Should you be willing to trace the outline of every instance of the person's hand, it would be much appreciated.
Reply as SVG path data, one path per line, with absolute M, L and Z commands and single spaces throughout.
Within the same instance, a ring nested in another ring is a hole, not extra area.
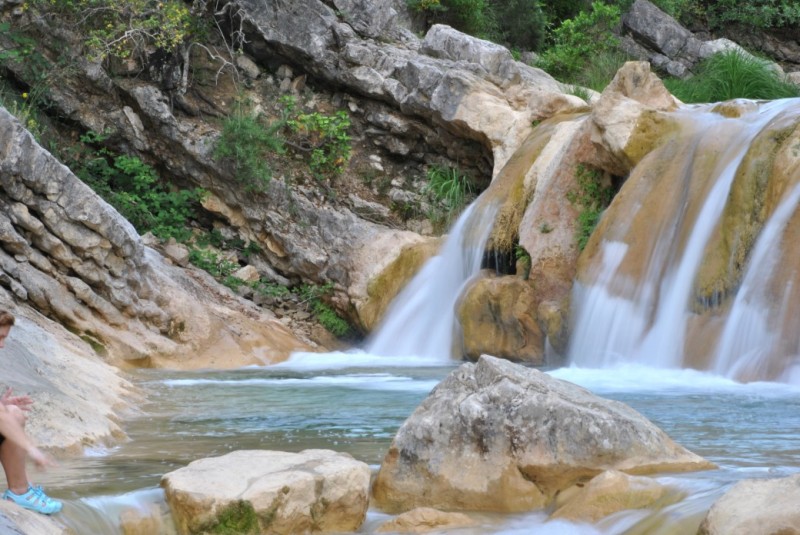
M 57 466 L 56 462 L 50 455 L 43 452 L 36 447 L 32 447 L 27 453 L 29 458 L 38 468 L 43 470 L 52 467 Z
M 0 402 L 4 405 L 14 405 L 18 406 L 21 410 L 26 411 L 30 410 L 33 400 L 30 396 L 26 395 L 20 396 L 12 396 L 12 388 L 8 388 L 4 394 L 0 398 Z

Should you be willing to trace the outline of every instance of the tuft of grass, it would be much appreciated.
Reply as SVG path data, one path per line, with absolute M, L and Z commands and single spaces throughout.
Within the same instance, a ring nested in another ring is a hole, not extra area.
M 455 168 L 439 166 L 433 166 L 428 171 L 428 183 L 424 191 L 434 203 L 442 207 L 444 213 L 434 213 L 431 217 L 434 223 L 443 223 L 447 226 L 465 206 L 468 198 L 474 192 L 468 177 Z
M 768 62 L 737 50 L 732 50 L 716 54 L 699 65 L 696 75 L 687 80 L 668 79 L 663 82 L 673 95 L 687 103 L 716 102 L 739 98 L 768 100 L 800 96 L 800 88 L 784 79 Z

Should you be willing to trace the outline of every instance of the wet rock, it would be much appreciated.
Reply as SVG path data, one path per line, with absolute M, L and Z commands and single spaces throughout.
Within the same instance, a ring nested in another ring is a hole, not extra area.
M 165 532 L 166 525 L 163 518 L 164 514 L 159 506 L 155 504 L 151 504 L 145 508 L 131 508 L 123 510 L 120 514 L 120 525 L 123 535 L 151 535 L 163 533 Z
M 202 533 L 224 528 L 225 519 L 237 520 L 240 531 L 245 525 L 248 532 L 283 534 L 288 535 L 309 532 L 344 532 L 358 530 L 366 517 L 370 471 L 365 463 L 354 460 L 350 455 L 326 450 L 305 450 L 299 453 L 259 450 L 234 452 L 220 457 L 201 459 L 163 476 L 161 482 L 179 534 Z
M 593 478 L 586 484 L 565 491 L 566 498 L 559 496 L 557 508 L 551 515 L 551 519 L 565 519 L 577 522 L 595 522 L 614 513 L 624 510 L 647 508 L 664 499 L 671 490 L 651 478 L 630 475 L 611 469 Z M 673 490 L 672 501 L 677 501 L 682 496 Z
M 0 501 L 0 532 L 4 535 L 71 535 L 73 531 L 63 526 L 53 517 L 46 516 L 23 508 L 4 500 Z
M 455 529 L 475 525 L 476 521 L 464 514 L 440 511 L 432 508 L 420 507 L 399 515 L 393 519 L 382 524 L 376 531 L 380 533 L 426 533 L 432 531 Z
M 536 313 L 534 291 L 531 285 L 520 277 L 511 276 L 501 277 L 492 277 L 486 276 L 476 280 L 465 289 L 458 305 L 457 313 L 462 329 L 465 356 L 471 360 L 477 360 L 480 355 L 492 351 L 496 357 L 533 364 L 541 364 L 544 353 L 544 338 L 535 318 Z
M 800 501 L 800 473 L 786 478 L 758 480 L 746 480 L 736 483 L 723 497 L 716 501 L 707 514 L 698 531 L 698 535 L 733 535 L 780 534 L 791 535 L 800 533 L 800 510 L 797 506 Z
M 602 399 L 575 385 L 555 379 L 544 373 L 484 354 L 476 364 L 464 364 L 441 382 L 399 429 L 377 475 L 373 488 L 373 497 L 377 506 L 388 512 L 400 512 L 423 506 L 447 510 L 522 511 L 544 507 L 560 491 L 610 469 L 640 474 L 708 469 L 712 464 L 678 445 L 639 413 L 619 402 Z

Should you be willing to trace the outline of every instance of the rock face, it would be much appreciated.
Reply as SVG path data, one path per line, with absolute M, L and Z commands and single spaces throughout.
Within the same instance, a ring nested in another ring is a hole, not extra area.
M 97 353 L 113 361 L 134 361 L 147 365 L 164 364 L 163 359 L 175 358 L 174 367 L 211 366 L 226 367 L 265 363 L 285 358 L 292 349 L 307 348 L 272 316 L 218 286 L 203 273 L 168 266 L 160 255 L 144 246 L 134 227 L 40 146 L 12 115 L 0 108 L 0 283 L 20 302 L 24 302 L 77 333 L 94 347 Z
M 411 40 L 404 43 L 383 43 L 359 38 L 352 27 L 339 21 L 335 12 L 319 0 L 302 0 L 288 4 L 253 0 L 238 0 L 230 2 L 248 29 L 250 51 L 254 57 L 263 59 L 276 48 L 317 76 L 374 99 L 389 102 L 406 114 L 419 115 L 463 137 L 480 141 L 493 152 L 495 173 L 499 171 L 531 129 L 531 122 L 582 106 L 584 102 L 576 97 L 564 95 L 557 81 L 542 71 L 514 61 L 508 49 L 466 35 L 442 25 L 432 27 L 422 42 Z M 302 27 L 296 23 L 300 16 L 303 21 Z
M 650 62 L 654 67 L 675 77 L 686 78 L 691 77 L 693 68 L 701 61 L 719 52 L 734 50 L 744 55 L 752 57 L 747 51 L 734 42 L 724 38 L 708 41 L 704 41 L 698 38 L 674 19 L 647 0 L 636 0 L 622 18 L 623 49 L 631 55 Z
M 197 460 L 182 468 L 163 476 L 161 483 L 180 534 L 192 534 L 227 529 L 231 532 L 283 534 L 288 535 L 311 532 L 341 532 L 356 531 L 364 521 L 368 505 L 370 470 L 365 463 L 354 460 L 350 455 L 327 450 L 307 450 L 297 453 L 258 450 L 248 451 L 241 450 L 220 457 Z
M 400 428 L 381 466 L 373 487 L 373 497 L 377 506 L 389 512 L 399 512 L 422 506 L 451 510 L 521 511 L 544 507 L 558 491 L 610 469 L 636 474 L 706 469 L 714 466 L 676 444 L 667 435 L 638 413 L 622 403 L 602 399 L 579 387 L 553 378 L 536 370 L 485 355 L 475 364 L 465 364 L 444 379 Z
M 31 437 L 40 445 L 52 451 L 79 453 L 87 446 L 112 442 L 125 436 L 118 424 L 120 417 L 136 394 L 134 387 L 119 375 L 118 371 L 100 360 L 88 344 L 28 307 L 14 305 L 10 295 L 0 287 L 0 308 L 11 311 L 17 318 L 5 347 L 0 353 L 3 363 L 3 382 L 19 394 L 29 394 L 35 402 L 28 416 L 26 428 Z
M 800 473 L 786 478 L 765 480 L 748 480 L 740 481 L 712 506 L 699 528 L 698 535 L 736 535 L 779 534 L 791 535 L 800 533 L 800 510 L 797 506 L 800 499 Z

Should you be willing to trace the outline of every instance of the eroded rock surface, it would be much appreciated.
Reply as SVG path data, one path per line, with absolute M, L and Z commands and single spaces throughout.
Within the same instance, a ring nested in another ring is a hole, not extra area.
M 184 467 L 163 476 L 161 483 L 180 534 L 201 533 L 225 528 L 224 521 L 236 521 L 238 526 L 248 526 L 250 532 L 290 535 L 311 532 L 345 532 L 358 530 L 366 517 L 371 469 L 365 463 L 354 460 L 350 455 L 329 450 L 305 450 L 299 453 L 259 450 L 240 450 L 218 457 L 197 460 Z
M 474 364 L 464 364 L 442 381 L 400 428 L 382 464 L 372 489 L 376 505 L 389 512 L 398 512 L 424 506 L 448 510 L 523 511 L 546 506 L 557 491 L 611 469 L 633 474 L 709 469 L 712 464 L 680 446 L 640 414 L 624 404 L 600 398 L 577 386 L 507 361 L 484 355 Z

